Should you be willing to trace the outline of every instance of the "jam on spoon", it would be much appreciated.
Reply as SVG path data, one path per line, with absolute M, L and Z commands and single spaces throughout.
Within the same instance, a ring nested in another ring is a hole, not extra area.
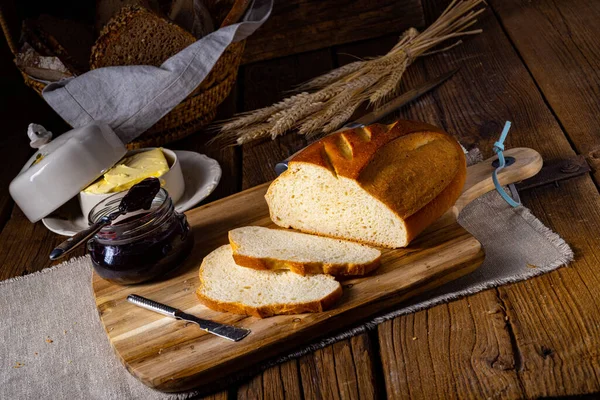
M 153 200 L 159 191 L 160 189 L 160 181 L 156 178 L 146 178 L 129 189 L 128 193 L 123 198 L 119 206 L 119 210 L 120 214 L 117 216 L 124 214 L 129 213 L 143 209 L 148 210 L 151 208 Z

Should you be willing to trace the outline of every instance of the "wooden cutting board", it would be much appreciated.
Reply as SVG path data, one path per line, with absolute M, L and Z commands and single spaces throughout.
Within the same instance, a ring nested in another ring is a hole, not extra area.
M 456 214 L 472 200 L 494 188 L 491 179 L 491 160 L 468 168 L 467 181 L 462 196 L 451 210 L 405 249 L 383 250 L 382 265 L 370 276 L 343 281 L 344 296 L 332 309 L 321 313 L 280 316 L 263 319 L 213 311 L 200 304 L 195 295 L 199 279 L 197 273 L 203 257 L 227 241 L 227 232 L 232 228 L 249 225 L 272 226 L 264 197 L 268 183 L 189 211 L 187 217 L 196 239 L 194 250 L 182 267 L 165 281 L 131 286 L 121 286 L 104 280 L 94 273 L 93 286 L 98 310 L 112 346 L 127 369 L 145 384 L 158 390 L 173 392 L 209 385 L 215 381 L 309 343 L 320 337 L 352 326 L 361 321 L 391 309 L 410 297 L 443 284 L 466 274 L 480 266 L 484 259 L 484 252 L 479 242 L 456 223 Z M 193 324 L 175 320 L 135 306 L 126 301 L 127 296 L 133 293 L 164 303 L 200 317 L 252 329 L 252 334 L 236 343 L 206 333 Z M 504 155 L 514 157 L 517 161 L 500 173 L 500 182 L 506 185 L 535 175 L 542 166 L 541 156 L 532 149 L 519 148 L 507 151 Z

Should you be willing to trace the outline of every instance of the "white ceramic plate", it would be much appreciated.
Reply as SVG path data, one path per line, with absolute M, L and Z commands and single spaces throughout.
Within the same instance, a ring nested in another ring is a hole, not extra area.
M 176 150 L 175 152 L 181 164 L 185 187 L 183 194 L 175 206 L 177 212 L 183 212 L 192 208 L 212 193 L 220 181 L 222 171 L 217 161 L 202 154 L 189 151 L 182 151 Z M 87 218 L 83 216 L 76 197 L 67 203 L 54 213 L 42 220 L 44 225 L 51 231 L 58 234 L 66 236 L 72 236 L 78 232 L 88 227 Z

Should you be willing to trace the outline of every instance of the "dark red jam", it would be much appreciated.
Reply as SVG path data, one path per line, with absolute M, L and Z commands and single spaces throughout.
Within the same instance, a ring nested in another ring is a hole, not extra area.
M 141 211 L 137 214 L 123 217 L 100 231 L 89 241 L 87 246 L 96 272 L 105 279 L 121 284 L 134 284 L 156 279 L 178 268 L 189 254 L 193 246 L 194 238 L 185 215 L 175 212 L 170 198 L 162 188 L 154 200 L 150 211 Z M 110 209 L 97 214 L 97 219 Z M 95 214 L 93 209 L 90 215 Z

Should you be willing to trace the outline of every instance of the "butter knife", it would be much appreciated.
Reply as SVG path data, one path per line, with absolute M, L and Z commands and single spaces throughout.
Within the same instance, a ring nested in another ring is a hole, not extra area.
M 367 126 L 376 122 L 382 119 L 399 108 L 407 104 L 434 89 L 452 77 L 459 69 L 457 68 L 439 76 L 417 88 L 408 91 L 373 111 L 368 113 L 356 120 L 327 135 L 334 134 L 338 132 L 350 129 Z M 289 161 L 303 149 L 301 149 L 283 161 L 276 164 L 275 169 L 277 176 L 287 170 Z
M 217 336 L 237 342 L 248 336 L 251 332 L 249 329 L 236 327 L 229 325 L 219 323 L 209 320 L 199 318 L 175 308 L 166 305 L 143 297 L 138 295 L 132 294 L 127 297 L 128 301 L 138 306 L 173 318 L 190 322 L 197 324 L 201 329 Z

